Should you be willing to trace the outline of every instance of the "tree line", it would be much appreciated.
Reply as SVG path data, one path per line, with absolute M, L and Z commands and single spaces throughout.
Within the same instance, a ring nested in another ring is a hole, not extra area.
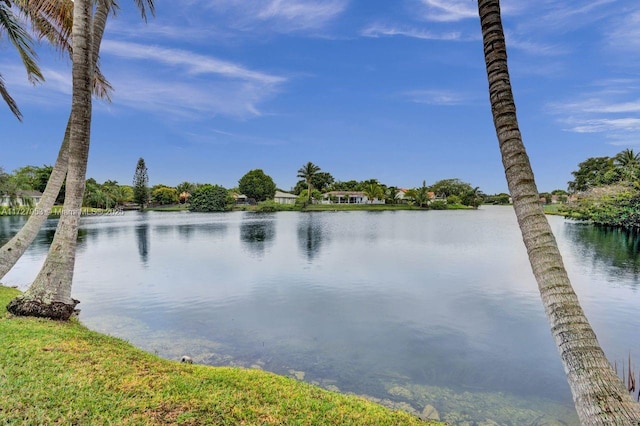
M 636 153 L 633 149 L 626 149 L 613 156 L 591 157 L 578 164 L 578 169 L 572 172 L 574 179 L 568 183 L 568 189 L 573 196 L 572 202 L 565 206 L 560 212 L 566 216 L 579 220 L 588 221 L 596 225 L 616 227 L 635 230 L 640 229 L 640 153 Z

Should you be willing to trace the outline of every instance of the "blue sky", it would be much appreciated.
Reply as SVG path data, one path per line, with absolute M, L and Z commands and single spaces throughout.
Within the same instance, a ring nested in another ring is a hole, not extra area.
M 111 104 L 95 100 L 88 175 L 100 181 L 111 179 L 130 185 L 138 157 L 146 158 L 151 184 L 175 185 L 183 181 L 220 184 L 232 188 L 246 171 L 261 167 L 280 187 L 287 190 L 297 182 L 296 171 L 310 160 L 339 180 L 376 178 L 386 184 L 409 188 L 447 178 L 460 178 L 490 194 L 507 190 L 491 117 L 476 1 L 470 0 L 190 0 L 174 1 L 156 0 L 157 15 L 145 24 L 128 0 L 121 0 L 121 12 L 109 22 L 101 50 L 101 68 L 116 90 Z M 512 79 L 521 128 L 541 192 L 565 187 L 578 163 L 591 156 L 613 155 L 626 148 L 640 148 L 640 4 L 636 0 L 503 0 L 502 5 Z M 33 87 L 28 81 L 16 55 L 1 37 L 0 71 L 25 117 L 20 124 L 3 105 L 0 112 L 3 140 L 0 166 L 9 171 L 27 164 L 53 164 L 70 110 L 70 63 L 45 45 L 38 48 L 46 83 Z

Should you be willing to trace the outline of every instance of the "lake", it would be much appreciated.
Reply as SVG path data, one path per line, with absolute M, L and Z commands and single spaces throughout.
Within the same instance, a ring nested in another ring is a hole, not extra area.
M 578 424 L 570 393 L 549 329 L 512 208 L 486 206 L 474 211 L 300 212 L 260 213 L 243 212 L 204 214 L 181 212 L 129 212 L 120 216 L 83 217 L 80 235 L 73 294 L 81 303 L 81 320 L 90 328 L 126 339 L 138 347 L 173 360 L 189 354 L 197 363 L 259 368 L 314 383 L 331 390 L 364 395 L 383 404 L 420 413 L 432 412 L 454 424 L 559 424 Z M 630 355 L 640 361 L 639 317 L 640 239 L 636 234 L 601 229 L 549 216 L 574 287 L 609 359 L 619 365 Z M 50 218 L 34 244 L 2 282 L 25 289 L 38 272 L 57 222 Z M 25 220 L 18 217 L 1 217 L 0 242 L 4 242 Z

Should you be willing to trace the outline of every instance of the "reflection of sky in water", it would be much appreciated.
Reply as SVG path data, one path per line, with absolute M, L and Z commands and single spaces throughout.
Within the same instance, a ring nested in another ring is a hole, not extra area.
M 128 213 L 124 216 L 83 218 L 73 294 L 81 301 L 81 319 L 90 326 L 122 337 L 171 359 L 188 352 L 202 362 L 249 365 L 257 363 L 275 372 L 306 371 L 306 380 L 332 380 L 343 390 L 387 398 L 385 381 L 451 388 L 471 392 L 504 392 L 514 395 L 543 397 L 570 404 L 570 396 L 511 208 L 484 208 L 478 211 L 277 213 L 263 214 L 241 212 L 221 214 L 161 213 Z M 634 339 L 638 323 L 633 308 L 638 306 L 637 273 L 622 271 L 636 260 L 606 261 L 612 250 L 597 251 L 589 245 L 601 237 L 589 236 L 560 218 L 550 217 L 576 290 L 608 354 L 621 360 L 629 350 L 640 355 L 640 348 Z M 4 281 L 22 286 L 36 275 L 56 223 L 50 220 L 36 243 Z M 3 217 L 0 221 L 0 241 L 20 226 L 21 220 Z

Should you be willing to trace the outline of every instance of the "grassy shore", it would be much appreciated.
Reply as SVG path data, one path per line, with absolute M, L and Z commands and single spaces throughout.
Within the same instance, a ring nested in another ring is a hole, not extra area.
M 162 359 L 138 349 L 121 340 L 91 331 L 75 320 L 65 323 L 39 319 L 11 317 L 4 309 L 9 300 L 20 293 L 16 290 L 0 286 L 0 335 L 3 339 L 0 354 L 0 424 L 87 424 L 150 425 L 158 424 L 213 425 L 428 425 L 408 413 L 391 410 L 358 397 L 330 392 L 296 380 L 257 370 L 190 365 Z

